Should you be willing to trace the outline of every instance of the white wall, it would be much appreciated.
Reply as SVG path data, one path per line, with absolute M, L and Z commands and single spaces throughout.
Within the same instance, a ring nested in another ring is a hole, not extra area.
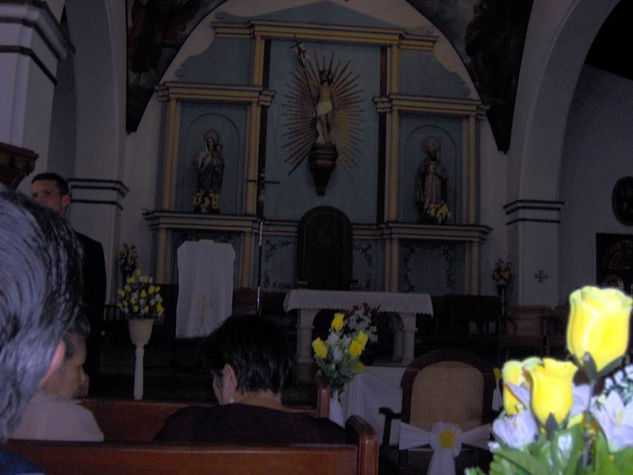
M 612 233 L 633 234 L 633 228 L 619 224 L 612 211 L 611 194 L 615 183 L 620 177 L 633 175 L 633 107 L 633 82 L 585 65 L 581 73 L 570 110 L 563 151 L 561 169 L 560 197 L 565 203 L 561 214 L 560 239 L 560 295 L 564 297 L 582 285 L 595 284 L 596 270 L 596 254 L 595 233 Z

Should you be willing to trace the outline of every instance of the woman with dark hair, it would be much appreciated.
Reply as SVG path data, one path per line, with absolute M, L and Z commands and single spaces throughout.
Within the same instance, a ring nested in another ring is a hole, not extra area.
M 206 339 L 204 346 L 204 358 L 209 365 L 213 376 L 213 390 L 220 405 L 213 407 L 189 407 L 179 411 L 169 418 L 154 440 L 161 442 L 257 443 L 262 444 L 316 443 L 345 443 L 344 430 L 327 419 L 317 419 L 301 413 L 291 412 L 281 405 L 281 392 L 289 378 L 291 370 L 291 358 L 287 343 L 280 329 L 272 322 L 261 317 L 249 316 L 233 316 L 228 319 Z

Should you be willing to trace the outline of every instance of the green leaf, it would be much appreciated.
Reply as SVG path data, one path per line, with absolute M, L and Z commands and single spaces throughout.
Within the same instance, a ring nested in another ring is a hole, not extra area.
M 547 439 L 544 434 L 541 434 L 538 440 L 528 446 L 528 452 L 537 458 L 546 462 L 548 466 L 552 467 L 551 452 L 551 447 L 550 443 Z
M 633 465 L 633 448 L 628 448 L 619 451 L 613 454 L 614 458 L 613 462 L 615 466 L 619 469 L 621 473 L 626 473 L 632 469 Z
M 607 365 L 598 373 L 598 377 L 601 377 L 611 373 L 615 369 L 620 366 L 621 362 L 622 362 L 623 356 L 621 356 L 613 361 Z
M 598 433 L 595 441 L 595 445 L 593 453 L 593 472 L 588 472 L 603 475 L 619 475 L 622 473 L 630 473 L 630 465 L 625 472 L 621 472 L 615 464 L 609 452 L 606 439 L 602 433 Z
M 529 453 L 522 452 L 514 449 L 509 449 L 501 448 L 494 452 L 497 455 L 504 458 L 525 470 L 527 473 L 540 475 L 542 474 L 551 473 L 551 467 L 548 463 L 547 459 L 543 460 Z
M 481 468 L 477 467 L 470 467 L 465 469 L 465 475 L 485 475 L 485 473 Z
M 553 455 L 555 466 L 567 474 L 571 474 L 575 473 L 576 468 L 583 444 L 583 429 L 581 424 L 577 424 L 568 429 L 556 431 L 554 435 L 552 456 Z
M 521 467 L 514 464 L 508 460 L 498 456 L 494 455 L 492 460 L 490 464 L 489 473 L 491 475 L 528 475 L 530 473 Z
M 590 380 L 591 382 L 595 382 L 598 377 L 596 365 L 594 360 L 590 353 L 585 352 L 579 365 Z

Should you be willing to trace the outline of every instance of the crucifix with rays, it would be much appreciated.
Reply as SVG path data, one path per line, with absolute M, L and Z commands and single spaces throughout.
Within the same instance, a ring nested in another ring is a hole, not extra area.
M 293 172 L 307 159 L 314 178 L 317 194 L 323 195 L 331 174 L 338 160 L 344 170 L 351 174 L 352 169 L 358 166 L 355 156 L 359 153 L 361 115 L 362 111 L 360 92 L 357 82 L 359 77 L 350 71 L 351 59 L 344 64 L 334 61 L 334 53 L 331 53 L 329 60 L 315 56 L 313 62 L 302 44 L 296 41 L 294 46 L 299 66 L 292 74 L 286 97 L 285 127 L 287 127 L 284 148 L 289 151 L 286 160 L 291 166 L 289 174 Z

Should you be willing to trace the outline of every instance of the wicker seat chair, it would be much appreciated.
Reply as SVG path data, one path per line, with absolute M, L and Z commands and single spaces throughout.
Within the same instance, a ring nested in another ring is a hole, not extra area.
M 429 431 L 435 422 L 444 422 L 458 425 L 463 432 L 490 422 L 493 418 L 492 401 L 495 382 L 492 364 L 469 352 L 453 349 L 438 349 L 427 353 L 413 361 L 406 369 L 401 381 L 402 393 L 402 413 L 396 414 L 388 408 L 381 408 L 380 412 L 386 416 L 381 451 L 383 473 L 424 473 L 432 455 L 431 450 L 400 450 L 396 447 L 389 447 L 392 419 L 397 418 L 410 425 Z M 461 453 L 456 460 L 456 470 L 475 465 L 484 466 L 489 462 L 489 455 L 481 450 L 464 446 Z

